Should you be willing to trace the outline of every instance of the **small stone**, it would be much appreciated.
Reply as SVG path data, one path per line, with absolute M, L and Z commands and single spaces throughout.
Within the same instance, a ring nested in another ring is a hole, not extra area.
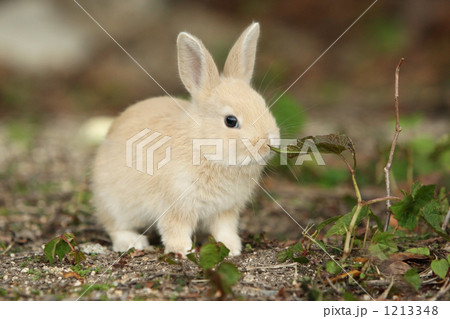
M 101 245 L 97 243 L 83 243 L 85 244 L 80 244 L 80 250 L 86 254 L 108 254 L 109 250 Z

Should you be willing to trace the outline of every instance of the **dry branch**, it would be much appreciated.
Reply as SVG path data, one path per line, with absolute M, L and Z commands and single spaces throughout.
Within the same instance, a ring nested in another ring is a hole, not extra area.
M 402 129 L 400 125 L 399 118 L 399 114 L 398 99 L 399 95 L 398 90 L 399 74 L 400 68 L 405 58 L 401 58 L 396 68 L 395 73 L 395 85 L 394 100 L 394 104 L 396 116 L 396 128 L 391 146 L 388 161 L 384 169 L 385 174 L 385 178 L 387 198 L 391 196 L 390 181 L 390 173 L 392 165 L 393 158 L 399 135 Z M 391 213 L 391 201 L 388 199 L 386 202 L 386 209 L 387 213 L 385 226 L 383 231 L 387 231 L 389 224 Z

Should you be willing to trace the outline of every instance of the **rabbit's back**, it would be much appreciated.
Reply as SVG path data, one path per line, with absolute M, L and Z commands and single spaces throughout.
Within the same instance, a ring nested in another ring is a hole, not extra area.
M 189 108 L 189 103 L 182 100 L 174 100 L 168 97 L 158 97 L 143 101 L 129 107 L 113 122 L 105 140 L 100 147 L 96 156 L 94 163 L 92 183 L 97 214 L 102 223 L 108 224 L 108 220 L 114 220 L 120 224 L 121 216 L 128 225 L 132 221 L 138 225 L 152 217 L 147 215 L 153 212 L 158 212 L 166 208 L 173 200 L 174 196 L 178 196 L 188 183 L 180 183 L 176 180 L 180 176 L 186 176 L 186 168 L 190 163 L 184 163 L 179 159 L 186 158 L 190 148 L 186 125 L 188 115 L 179 106 Z M 153 132 L 159 135 L 155 142 L 165 137 L 171 138 L 164 145 L 154 151 L 155 169 L 152 175 L 147 174 L 147 166 L 152 164 L 147 162 L 146 150 L 154 143 L 147 144 L 143 146 L 141 170 L 138 170 L 137 145 Z M 157 169 L 157 162 L 166 156 L 165 151 L 168 147 L 177 157 L 177 163 L 171 160 L 161 169 Z M 131 144 L 131 154 L 127 154 L 127 142 L 141 132 L 148 132 Z M 127 162 L 127 155 L 131 157 L 131 168 Z M 132 214 L 135 218 L 130 218 L 128 214 Z M 186 177 L 187 181 L 193 178 Z

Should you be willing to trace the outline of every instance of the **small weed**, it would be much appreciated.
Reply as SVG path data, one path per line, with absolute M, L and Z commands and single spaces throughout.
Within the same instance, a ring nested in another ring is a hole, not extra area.
M 32 279 L 35 280 L 39 280 L 44 274 L 45 276 L 45 272 L 44 270 L 34 269 L 32 268 L 27 271 L 28 274 L 33 275 Z
M 74 272 L 78 273 L 81 277 L 84 277 L 89 274 L 93 271 L 95 271 L 95 269 L 93 268 L 84 268 L 79 264 L 71 266 L 71 268 Z
M 237 283 L 241 276 L 240 272 L 235 265 L 229 262 L 224 262 L 224 259 L 229 255 L 229 250 L 222 242 L 216 242 L 213 237 L 209 237 L 209 242 L 201 247 L 199 253 L 189 253 L 186 257 L 201 268 L 205 277 L 209 279 L 211 290 L 210 292 L 213 296 L 217 291 L 220 295 L 220 299 L 225 299 L 228 294 L 234 295 L 231 287 Z
M 51 266 L 53 264 L 57 255 L 61 261 L 66 257 L 67 257 L 71 264 L 78 264 L 82 261 L 86 259 L 84 253 L 79 250 L 77 246 L 77 242 L 75 236 L 70 233 L 66 233 L 53 239 L 45 245 L 44 251 L 47 259 Z

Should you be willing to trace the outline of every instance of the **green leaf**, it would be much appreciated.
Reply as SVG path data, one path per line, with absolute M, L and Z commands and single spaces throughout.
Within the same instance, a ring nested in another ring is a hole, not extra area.
M 301 264 L 305 264 L 309 263 L 309 259 L 308 258 L 304 256 L 299 256 L 301 257 L 293 257 L 290 259 L 294 262 L 300 263 Z
M 68 259 L 76 265 L 79 264 L 86 259 L 85 255 L 82 251 L 76 250 L 74 250 L 70 252 L 68 256 Z
M 334 275 L 339 273 L 341 271 L 341 267 L 336 263 L 332 260 L 331 260 L 326 263 L 326 269 L 329 273 Z
M 444 279 L 446 276 L 449 269 L 449 265 L 448 261 L 444 259 L 439 259 L 441 260 L 435 260 L 431 263 L 431 267 L 434 273 L 440 277 L 442 279 Z
M 214 268 L 217 264 L 223 261 L 229 254 L 230 250 L 221 242 L 217 242 L 214 238 L 210 236 L 209 239 L 209 243 L 204 245 L 200 248 L 199 259 L 198 264 L 205 270 Z
M 231 286 L 232 286 L 237 283 L 241 276 L 240 272 L 234 264 L 228 262 L 224 262 L 222 263 L 221 263 L 217 270 L 217 272 L 220 276 L 220 278 L 222 285 L 223 290 L 227 293 L 231 293 Z
M 280 263 L 282 263 L 286 261 L 289 257 L 290 254 L 292 256 L 291 252 L 287 249 L 286 250 L 280 251 L 277 255 L 277 261 Z
M 354 206 L 351 212 L 348 213 L 339 218 L 335 223 L 328 231 L 325 235 L 325 237 L 328 237 L 334 235 L 342 235 L 346 234 L 347 231 L 354 213 L 355 213 L 357 206 Z M 355 225 L 355 229 L 360 223 L 368 214 L 370 210 L 368 206 L 366 205 L 361 208 L 358 218 Z
M 51 265 L 54 263 L 56 246 L 57 242 L 61 239 L 58 238 L 56 238 L 52 240 L 45 245 L 44 250 L 46 257 L 50 264 Z
M 217 262 L 222 262 L 229 254 L 230 250 L 221 242 L 219 242 L 215 245 L 218 247 L 219 251 L 219 261 Z
M 316 230 L 320 232 L 323 228 L 329 224 L 334 222 L 343 216 L 335 216 L 333 217 L 332 217 L 320 223 L 316 228 Z
M 412 184 L 414 185 L 411 186 L 411 190 L 410 194 L 415 197 L 418 191 L 423 185 L 421 181 L 418 181 Z
M 289 157 L 295 157 L 302 154 L 305 154 L 311 151 L 311 143 L 314 144 L 318 151 L 322 153 L 330 153 L 339 155 L 344 151 L 348 150 L 352 155 L 354 164 L 354 168 L 356 168 L 356 159 L 354 145 L 351 139 L 347 136 L 343 134 L 330 134 L 326 135 L 308 136 L 297 140 L 297 145 L 289 145 L 285 148 L 281 149 L 279 148 L 271 147 L 272 150 L 278 153 L 285 154 Z
M 302 253 L 303 251 L 302 245 L 301 242 L 299 242 L 294 245 L 289 248 L 294 252 L 297 252 Z
M 417 190 L 413 196 L 414 199 L 419 207 L 422 207 L 427 203 L 434 198 L 436 186 L 434 185 L 425 185 L 417 189 Z
M 67 242 L 66 242 L 59 237 L 54 239 L 45 245 L 44 251 L 48 260 L 50 264 L 53 264 L 56 257 L 57 255 L 61 261 L 62 261 L 66 254 L 70 252 L 72 250 L 71 249 Z
M 175 265 L 180 264 L 175 260 L 176 256 L 173 252 L 167 254 L 161 255 L 158 258 L 158 259 L 172 265 Z
M 197 265 L 199 265 L 199 261 L 198 263 L 197 258 L 195 254 L 196 253 L 190 253 L 186 255 L 187 259 L 191 260 L 193 262 Z
M 369 246 L 369 250 L 370 254 L 379 258 L 383 260 L 387 259 L 389 255 L 398 251 L 398 248 L 396 244 L 393 239 L 394 235 L 387 232 L 381 232 L 377 231 L 373 236 L 371 245 Z
M 202 269 L 206 270 L 207 269 L 212 269 L 216 264 L 220 262 L 220 258 L 219 251 L 218 247 L 214 244 L 210 243 L 211 244 L 206 244 L 201 247 L 200 252 L 199 263 L 202 268 Z
M 75 235 L 71 233 L 65 233 L 53 239 L 46 244 L 44 248 L 44 252 L 48 261 L 52 265 L 54 262 L 57 255 L 61 261 L 62 261 L 67 254 L 72 251 L 71 244 L 73 247 L 77 246 Z
M 296 243 L 298 244 L 293 245 L 282 251 L 277 254 L 277 261 L 281 263 L 286 261 L 287 260 L 300 263 L 303 264 L 309 263 L 309 259 L 304 256 L 295 257 L 295 253 L 302 253 L 303 251 L 302 247 L 301 242 Z
M 445 217 L 444 212 L 440 211 L 441 206 L 436 200 L 432 200 L 424 206 L 421 216 L 430 227 L 435 232 L 444 238 L 450 241 L 450 236 L 446 232 L 441 229 L 441 226 L 443 222 Z
M 405 251 L 413 254 L 421 255 L 430 256 L 430 250 L 426 247 L 419 247 L 415 248 L 410 248 Z
M 382 229 L 383 231 L 384 226 L 380 218 L 371 211 L 369 211 L 369 216 L 374 219 L 377 225 L 377 229 L 381 231 Z
M 411 285 L 416 291 L 420 288 L 421 282 L 422 282 L 418 273 L 417 269 L 412 268 L 407 271 L 406 272 L 403 277 L 405 281 Z
M 391 207 L 391 209 L 400 226 L 412 230 L 416 228 L 418 223 L 418 219 L 422 208 L 432 201 L 433 201 L 435 190 L 435 185 L 426 185 L 424 186 L 419 182 L 413 184 L 411 191 L 411 194 L 406 195 L 401 201 L 394 203 Z
M 415 206 L 415 204 L 412 195 L 408 194 L 400 201 L 392 204 L 391 209 L 400 226 L 407 228 L 411 230 L 416 228 L 417 226 L 419 211 Z

